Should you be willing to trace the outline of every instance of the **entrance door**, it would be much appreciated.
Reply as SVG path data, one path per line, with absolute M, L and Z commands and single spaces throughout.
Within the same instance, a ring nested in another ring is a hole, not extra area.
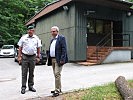
M 113 45 L 114 47 L 118 47 L 121 46 L 119 47 L 123 46 L 123 42 L 122 29 L 122 21 L 113 21 Z

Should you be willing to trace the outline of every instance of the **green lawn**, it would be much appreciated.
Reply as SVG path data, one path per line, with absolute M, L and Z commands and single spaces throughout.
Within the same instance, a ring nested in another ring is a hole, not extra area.
M 61 97 L 62 99 L 60 100 L 122 100 L 121 96 L 118 91 L 115 85 L 115 83 L 111 83 L 103 86 L 96 86 L 85 90 L 81 90 L 75 91 L 71 93 L 67 93 L 62 95 Z M 133 88 L 133 79 L 132 81 L 128 81 L 130 87 Z
M 115 83 L 109 83 L 111 84 L 106 84 L 102 86 L 96 86 L 91 88 L 73 91 L 74 92 L 63 93 L 62 95 L 55 97 L 50 96 L 46 97 L 39 98 L 29 99 L 27 100 L 123 100 L 115 85 Z M 129 80 L 128 83 L 130 88 L 133 88 L 133 80 Z

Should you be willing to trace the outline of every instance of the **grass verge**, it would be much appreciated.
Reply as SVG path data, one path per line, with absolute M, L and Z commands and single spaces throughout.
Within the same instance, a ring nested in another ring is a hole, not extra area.
M 115 83 L 108 83 L 110 84 L 106 84 L 102 86 L 97 86 L 87 89 L 77 90 L 72 92 L 64 93 L 62 95 L 55 97 L 50 97 L 52 96 L 40 98 L 37 99 L 37 98 L 31 100 L 118 100 L 123 100 L 115 85 Z M 130 88 L 133 88 L 133 80 L 129 80 L 128 83 Z M 32 99 L 29 99 L 30 100 Z

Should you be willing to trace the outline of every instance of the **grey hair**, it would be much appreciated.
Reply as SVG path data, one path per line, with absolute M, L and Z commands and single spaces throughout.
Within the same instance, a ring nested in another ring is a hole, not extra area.
M 59 29 L 58 26 L 54 26 L 52 27 L 51 28 L 51 29 L 55 28 L 59 33 Z

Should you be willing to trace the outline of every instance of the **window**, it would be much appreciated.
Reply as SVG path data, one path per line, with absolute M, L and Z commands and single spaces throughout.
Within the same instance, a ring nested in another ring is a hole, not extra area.
M 87 28 L 87 32 L 90 33 L 103 34 L 110 33 L 111 31 L 111 21 L 106 20 L 102 20 L 96 19 L 88 18 Z
M 103 33 L 103 21 L 101 20 L 96 20 L 96 33 L 101 34 Z

